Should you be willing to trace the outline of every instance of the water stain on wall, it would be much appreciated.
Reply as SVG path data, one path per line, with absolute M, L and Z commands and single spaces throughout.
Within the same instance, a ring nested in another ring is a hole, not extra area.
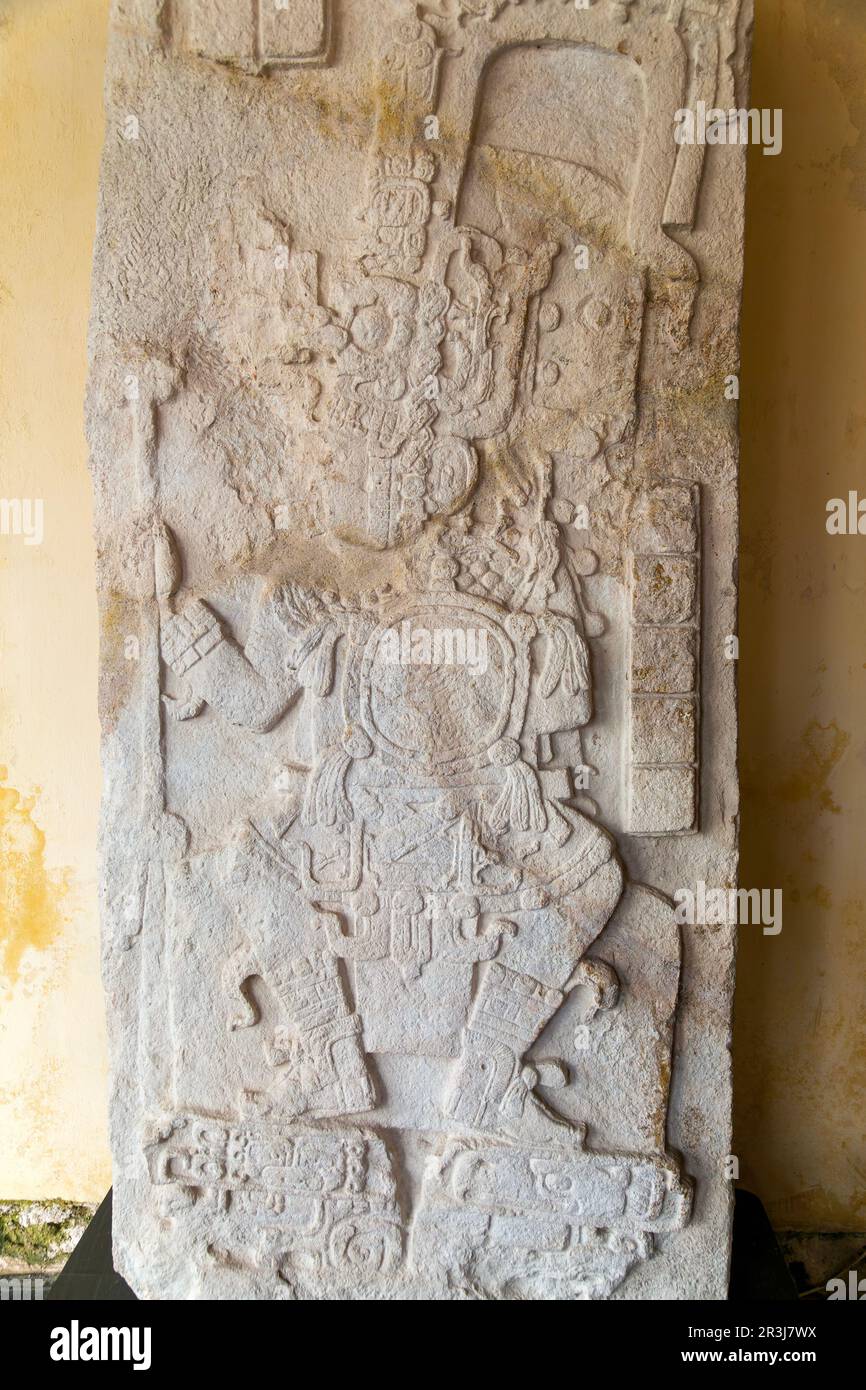
M 842 166 L 850 175 L 849 195 L 853 204 L 866 208 L 866 95 L 863 82 L 863 0 L 813 0 L 806 12 L 807 33 L 811 43 L 826 57 L 828 75 L 844 100 L 851 125 L 855 134 L 841 157 Z
M 0 981 L 5 988 L 15 983 L 20 974 L 25 954 L 30 950 L 45 952 L 60 937 L 66 921 L 72 882 L 71 870 L 50 870 L 46 863 L 46 837 L 34 818 L 36 796 L 26 797 L 14 789 L 0 784 Z M 0 767 L 0 783 L 6 781 L 6 770 Z
M 797 767 L 779 785 L 778 794 L 783 800 L 792 802 L 814 800 L 820 808 L 838 815 L 841 809 L 832 796 L 827 783 L 851 742 L 850 735 L 833 720 L 823 726 L 813 719 L 805 727 L 801 742 L 802 756 Z

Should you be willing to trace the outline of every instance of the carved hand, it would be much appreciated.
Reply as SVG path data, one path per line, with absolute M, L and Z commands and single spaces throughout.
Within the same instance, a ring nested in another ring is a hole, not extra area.
M 203 657 L 223 640 L 223 635 L 218 619 L 200 600 L 193 600 L 182 613 L 169 618 L 163 625 L 161 636 L 162 654 L 166 662 L 177 675 L 184 675 Z

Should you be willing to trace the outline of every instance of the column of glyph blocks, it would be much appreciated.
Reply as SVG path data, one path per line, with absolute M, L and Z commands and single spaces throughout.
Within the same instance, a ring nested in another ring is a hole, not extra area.
M 630 536 L 629 574 L 631 606 L 628 782 L 628 825 L 631 833 L 643 835 L 687 834 L 698 830 L 699 762 L 700 608 L 700 536 L 698 487 L 671 482 L 646 490 L 635 511 Z

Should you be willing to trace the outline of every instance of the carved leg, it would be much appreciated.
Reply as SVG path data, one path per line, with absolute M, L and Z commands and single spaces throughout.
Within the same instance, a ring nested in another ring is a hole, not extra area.
M 248 1105 L 260 1110 L 279 1109 L 284 1116 L 338 1116 L 367 1110 L 375 1106 L 375 1094 L 363 1047 L 361 1019 L 352 1009 L 335 956 L 316 949 L 310 907 L 299 892 L 300 885 L 292 864 L 250 824 L 241 827 L 229 872 L 232 905 L 249 938 L 256 966 L 280 1001 L 286 1022 L 275 1045 L 281 1060 L 297 1063 L 271 1092 L 247 1094 Z
M 548 988 L 532 978 L 493 962 L 483 982 L 463 1038 L 463 1050 L 453 1072 L 445 1099 L 445 1113 L 466 1125 L 529 1140 L 581 1140 L 583 1133 L 555 1114 L 532 1092 L 541 1077 L 538 1067 L 524 1063 L 523 1057 L 566 997 L 561 991 Z
M 565 1070 L 555 1064 L 525 1061 L 526 1054 L 565 999 L 583 955 L 610 919 L 622 892 L 623 878 L 619 862 L 608 856 L 579 887 L 538 914 L 538 920 L 519 927 L 515 939 L 504 942 L 499 961 L 492 963 L 479 991 L 463 1040 L 463 1050 L 451 1076 L 445 1099 L 445 1113 L 464 1124 L 531 1142 L 547 1140 L 580 1144 L 585 1130 L 561 1117 L 534 1092 L 537 1085 L 563 1085 Z
M 276 1107 L 294 1117 L 303 1114 L 323 1117 L 349 1114 L 370 1109 L 375 1105 L 375 1093 L 363 1048 L 361 1019 L 350 1009 L 336 959 L 324 954 L 264 966 L 266 979 L 277 994 L 291 1022 L 289 1032 L 297 1042 L 298 1066 L 294 1075 L 276 1091 L 263 1098 L 268 1108 Z M 257 1096 L 251 1099 L 257 1105 L 261 1103 Z

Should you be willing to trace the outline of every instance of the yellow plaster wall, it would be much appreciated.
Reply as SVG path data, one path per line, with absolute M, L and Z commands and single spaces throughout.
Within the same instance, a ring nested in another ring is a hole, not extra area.
M 866 485 L 866 8 L 865 0 L 757 0 L 753 102 L 784 109 L 784 152 L 777 160 L 751 153 L 743 364 L 742 724 L 743 884 L 785 889 L 784 928 L 778 938 L 743 929 L 736 1028 L 737 1142 L 743 1181 L 762 1196 L 777 1226 L 866 1229 L 866 925 L 866 538 L 829 537 L 824 527 L 826 500 Z M 95 841 L 99 783 L 96 708 L 97 635 L 88 484 L 82 422 L 90 262 L 102 127 L 101 93 L 108 0 L 0 0 L 0 496 L 44 498 L 47 534 L 41 548 L 0 537 L 0 855 L 0 1197 L 99 1199 L 110 1182 L 104 1110 L 105 1062 L 97 941 Z
M 108 0 L 1 0 L 0 5 L 0 498 L 43 499 L 45 536 L 42 546 L 25 546 L 21 538 L 0 535 L 0 1197 L 99 1199 L 110 1184 L 104 1097 L 106 1077 L 96 918 L 96 836 L 99 781 L 96 706 L 97 630 L 89 488 L 82 414 L 91 255 L 102 135 L 102 91 Z

